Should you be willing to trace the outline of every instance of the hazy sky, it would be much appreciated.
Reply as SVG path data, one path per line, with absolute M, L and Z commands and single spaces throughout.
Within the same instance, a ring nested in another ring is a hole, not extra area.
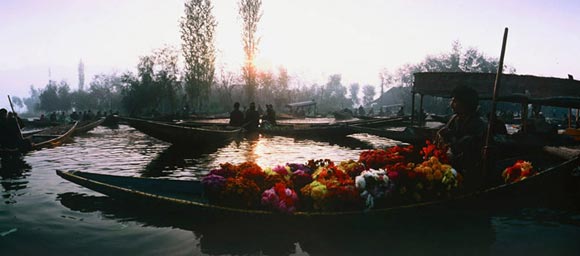
M 580 75 L 580 1 L 503 1 L 497 0 L 477 1 L 339 0 L 263 0 L 263 14 L 258 33 L 261 38 L 257 62 L 260 67 L 275 69 L 282 64 L 292 74 L 312 82 L 325 83 L 329 74 L 341 73 L 344 85 L 354 82 L 378 85 L 378 71 L 384 68 L 394 71 L 403 64 L 420 62 L 427 54 L 437 54 L 449 51 L 454 40 L 459 40 L 464 47 L 474 46 L 489 56 L 499 57 L 504 26 L 510 29 L 505 62 L 516 68 L 518 74 L 561 77 L 572 74 L 578 79 Z M 6 95 L 27 96 L 30 85 L 42 88 L 47 82 L 50 67 L 52 80 L 66 80 L 75 91 L 78 85 L 77 70 L 81 58 L 85 65 L 85 87 L 95 74 L 134 70 L 140 56 L 150 54 L 153 50 L 167 45 L 179 47 L 180 43 L 178 22 L 183 13 L 183 0 L 0 0 L 0 107 L 8 107 Z M 237 11 L 237 1 L 231 0 L 214 1 L 214 14 L 218 22 L 216 44 L 218 51 L 218 61 L 231 70 L 239 72 L 243 57 L 240 35 L 241 25 Z

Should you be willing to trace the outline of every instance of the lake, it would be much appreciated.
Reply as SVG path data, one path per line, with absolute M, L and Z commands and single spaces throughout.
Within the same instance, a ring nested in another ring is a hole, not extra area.
M 578 205 L 570 200 L 557 204 L 538 202 L 529 206 L 476 212 L 454 210 L 433 212 L 410 210 L 369 218 L 362 216 L 358 219 L 332 219 L 303 222 L 291 221 L 274 223 L 251 217 L 237 216 L 184 216 L 178 213 L 152 207 L 135 206 L 123 201 L 116 200 L 69 182 L 57 176 L 55 170 L 76 170 L 117 175 L 169 179 L 198 179 L 220 163 L 254 161 L 263 167 L 289 163 L 302 163 L 310 159 L 328 158 L 337 161 L 357 159 L 360 152 L 366 149 L 396 145 L 395 141 L 365 134 L 355 134 L 341 140 L 325 141 L 301 140 L 275 136 L 245 138 L 217 147 L 191 146 L 190 150 L 179 149 L 143 134 L 123 124 L 117 129 L 100 127 L 59 147 L 28 153 L 20 162 L 2 166 L 0 182 L 0 255 L 387 255 L 578 255 L 580 251 L 580 212 Z

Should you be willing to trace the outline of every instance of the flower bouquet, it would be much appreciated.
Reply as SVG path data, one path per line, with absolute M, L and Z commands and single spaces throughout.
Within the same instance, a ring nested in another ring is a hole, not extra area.
M 279 212 L 286 213 L 292 213 L 296 211 L 296 206 L 298 201 L 298 197 L 295 191 L 291 189 L 286 187 L 285 183 L 276 183 L 275 186 L 263 192 L 261 200 L 262 205 L 268 208 Z
M 535 175 L 536 173 L 532 166 L 531 162 L 526 161 L 522 160 L 517 160 L 515 164 L 511 166 L 506 168 L 502 173 L 502 177 L 504 178 L 505 183 L 511 183 L 523 180 L 530 176 Z
M 366 208 L 369 209 L 373 208 L 375 205 L 375 200 L 384 198 L 391 194 L 394 190 L 394 185 L 391 181 L 387 173 L 384 169 L 375 170 L 373 169 L 363 171 L 360 175 L 355 178 L 355 185 L 365 203 Z

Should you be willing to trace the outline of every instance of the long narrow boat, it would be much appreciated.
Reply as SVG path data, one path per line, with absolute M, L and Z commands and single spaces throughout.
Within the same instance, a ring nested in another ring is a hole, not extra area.
M 61 144 L 68 138 L 73 135 L 73 133 L 78 125 L 78 122 L 71 124 L 63 125 L 44 130 L 44 131 L 40 132 L 28 137 L 32 142 L 32 150 L 42 149 L 41 148 L 57 146 Z
M 179 145 L 192 146 L 207 143 L 219 143 L 232 140 L 241 133 L 241 128 L 237 128 L 211 127 L 205 128 L 189 127 L 171 124 L 126 117 L 120 117 L 120 120 L 126 121 L 130 126 L 152 137 L 174 144 Z
M 408 117 L 390 117 L 388 118 L 376 118 L 343 122 L 339 122 L 327 124 L 312 124 L 308 123 L 292 124 L 279 124 L 275 126 L 271 126 L 260 128 L 259 132 L 263 134 L 293 137 L 322 138 L 336 138 L 343 137 L 358 132 L 356 129 L 350 128 L 357 125 L 364 126 L 391 125 L 401 124 L 407 121 Z
M 95 128 L 100 125 L 104 122 L 106 118 L 104 117 L 102 117 L 96 120 L 92 120 L 84 121 L 80 122 L 75 130 L 74 134 L 77 135 L 88 132 L 89 131 Z
M 236 208 L 210 204 L 204 196 L 204 188 L 200 181 L 172 180 L 117 176 L 77 171 L 56 171 L 56 174 L 67 180 L 114 198 L 119 198 L 134 203 L 143 203 L 147 205 L 161 205 L 185 211 L 253 215 L 271 216 L 279 214 L 266 210 Z M 538 164 L 542 170 L 537 174 L 518 182 L 493 186 L 482 190 L 449 198 L 430 201 L 399 204 L 382 208 L 367 210 L 357 210 L 334 212 L 327 211 L 295 212 L 292 216 L 305 216 L 309 217 L 324 216 L 345 216 L 383 214 L 404 209 L 416 209 L 426 207 L 486 207 L 496 204 L 504 198 L 509 203 L 515 203 L 522 198 L 532 198 L 537 201 L 537 194 L 544 194 L 561 188 L 561 181 L 568 178 L 571 170 L 578 167 L 580 163 L 580 156 L 577 155 L 567 160 L 554 160 L 554 158 L 536 159 Z M 554 184 L 555 189 L 549 185 Z
M 32 150 L 36 150 L 44 148 L 49 147 L 57 146 L 61 144 L 68 138 L 72 135 L 74 131 L 77 126 L 78 122 L 74 122 L 76 123 L 70 124 L 57 126 L 49 128 L 33 134 L 29 136 L 25 137 L 25 141 L 29 141 L 31 143 L 28 145 L 23 145 L 19 147 L 13 148 L 4 148 L 0 149 L 0 156 L 5 157 L 13 157 Z
M 366 133 L 387 138 L 395 140 L 412 144 L 422 144 L 428 139 L 432 140 L 435 136 L 437 129 L 435 128 L 431 128 L 415 126 L 401 127 L 370 127 L 359 125 L 354 125 L 349 128 L 359 133 Z
M 355 133 L 345 124 L 318 125 L 306 124 L 298 124 L 294 125 L 279 125 L 268 127 L 258 129 L 261 134 L 274 135 L 292 137 L 344 137 L 350 134 Z

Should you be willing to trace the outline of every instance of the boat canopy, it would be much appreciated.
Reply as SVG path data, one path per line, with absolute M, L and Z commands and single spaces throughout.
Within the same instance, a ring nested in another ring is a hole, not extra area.
M 286 107 L 294 108 L 298 107 L 302 107 L 313 106 L 317 104 L 314 100 L 310 100 L 312 101 L 308 101 L 298 102 L 286 104 Z
M 525 96 L 530 101 L 560 97 L 576 97 L 580 98 L 580 81 L 572 79 L 567 79 L 548 77 L 540 77 L 528 75 L 502 74 L 500 90 L 498 94 L 500 98 L 508 99 L 513 96 L 517 97 Z M 463 85 L 469 86 L 477 91 L 481 99 L 492 99 L 494 85 L 496 73 L 476 73 L 454 72 L 423 72 L 414 74 L 414 78 L 413 93 L 441 97 L 451 97 L 451 92 L 456 86 Z

